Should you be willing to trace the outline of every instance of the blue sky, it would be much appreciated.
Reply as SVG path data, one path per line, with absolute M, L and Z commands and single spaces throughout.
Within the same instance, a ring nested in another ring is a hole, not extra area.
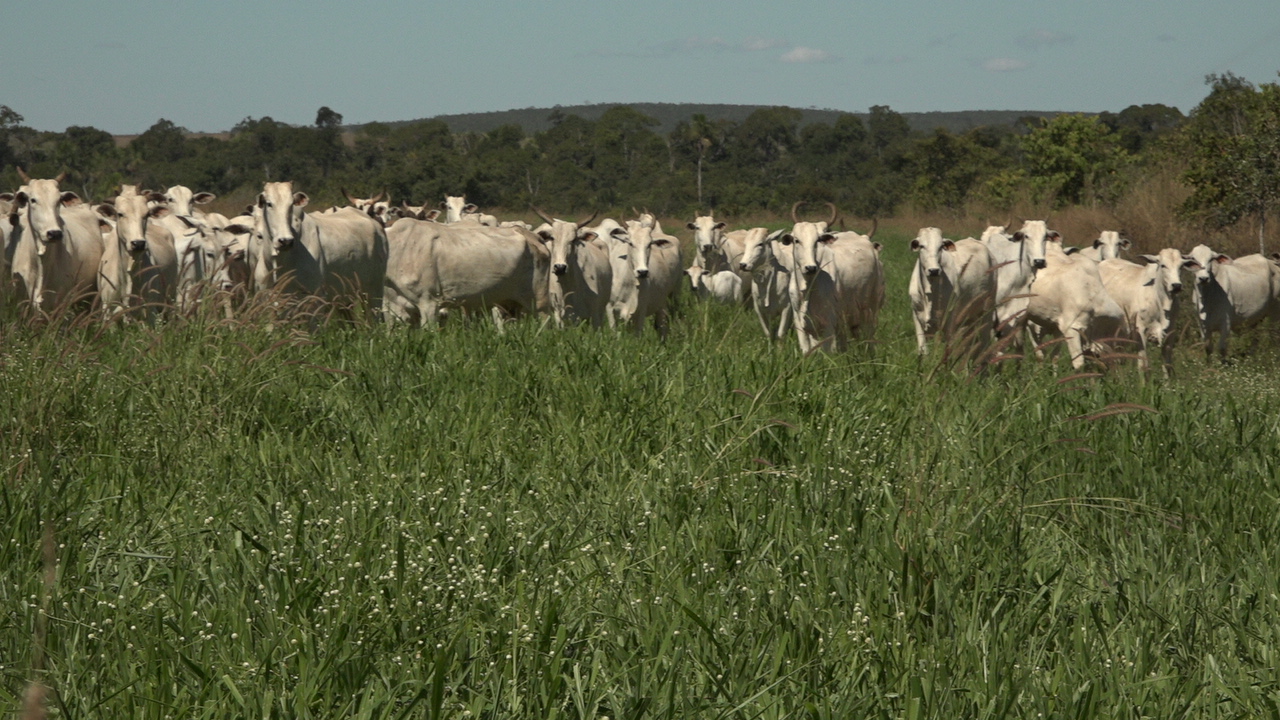
M 247 116 L 310 124 L 319 106 L 327 104 L 351 122 L 413 119 L 441 114 L 599 102 L 701 102 L 811 106 L 860 111 L 879 103 L 904 111 L 980 109 L 1114 111 L 1136 103 L 1166 103 L 1188 111 L 1204 96 L 1206 73 L 1231 71 L 1258 83 L 1276 81 L 1280 63 L 1280 13 L 1276 1 L 1111 0 L 926 2 L 922 0 L 739 2 L 572 0 L 473 0 L 467 3 L 186 1 L 94 3 L 72 0 L 58 4 L 23 2 L 6 7 L 0 66 L 5 68 L 0 100 L 25 116 L 28 124 L 47 131 L 88 124 L 116 133 L 141 132 L 162 116 L 195 131 L 225 130 Z

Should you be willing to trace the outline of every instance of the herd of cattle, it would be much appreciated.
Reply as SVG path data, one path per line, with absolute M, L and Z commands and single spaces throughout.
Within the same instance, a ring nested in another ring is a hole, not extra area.
M 851 339 L 871 339 L 886 295 L 880 244 L 857 232 L 835 230 L 836 208 L 825 222 L 801 221 L 792 207 L 793 227 L 771 232 L 764 228 L 730 230 L 710 216 L 699 216 L 686 226 L 694 233 L 695 256 L 685 269 L 678 241 L 647 211 L 630 221 L 565 221 L 536 210 L 546 222 L 536 229 L 523 222 L 501 222 L 458 197 L 447 198 L 441 211 L 346 195 L 351 205 L 307 213 L 308 196 L 286 182 L 269 182 L 244 214 L 233 218 L 195 208 L 215 198 L 178 185 L 160 193 L 125 184 L 115 198 L 92 206 L 51 179 L 32 179 L 19 170 L 24 183 L 16 192 L 1 194 L 4 301 L 26 301 L 45 312 L 85 301 L 113 316 L 134 307 L 147 316 L 191 309 L 209 289 L 247 296 L 266 289 L 330 299 L 358 299 L 369 314 L 380 312 L 388 321 L 434 327 L 452 313 L 491 314 L 500 329 L 507 316 L 547 312 L 558 324 L 629 325 L 638 333 L 650 316 L 663 338 L 683 274 L 700 296 L 753 306 L 765 336 L 783 340 L 793 326 L 802 352 L 845 349 Z M 1280 255 L 1231 258 L 1200 244 L 1187 254 L 1173 248 L 1138 257 L 1142 265 L 1119 257 L 1130 243 L 1117 232 L 1105 231 L 1084 251 L 1062 246 L 1062 238 L 1041 220 L 989 227 L 979 239 L 947 240 L 937 228 L 923 228 L 910 245 L 918 255 L 909 286 L 917 343 L 923 353 L 931 336 L 998 335 L 1036 344 L 1051 335 L 1064 340 L 1076 368 L 1112 338 L 1139 343 L 1144 368 L 1149 346 L 1161 347 L 1165 370 L 1171 368 L 1173 331 L 1179 312 L 1183 270 L 1194 275 L 1193 297 L 1207 354 L 1215 336 L 1223 358 L 1232 329 L 1280 314 Z

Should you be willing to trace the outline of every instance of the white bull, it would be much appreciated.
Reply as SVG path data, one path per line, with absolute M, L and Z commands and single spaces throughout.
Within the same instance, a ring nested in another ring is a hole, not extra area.
M 994 283 L 991 271 L 991 260 L 985 244 L 970 237 L 957 241 L 945 239 L 939 228 L 922 228 L 910 245 L 918 256 L 909 285 L 918 350 L 922 355 L 927 349 L 927 337 L 940 331 L 944 338 L 950 337 L 957 328 L 979 323 L 987 326 Z
M 294 192 L 291 182 L 267 182 L 257 202 L 262 211 L 264 235 L 273 255 L 277 282 L 289 277 L 290 286 L 303 293 L 328 298 L 345 297 L 354 292 L 367 298 L 365 307 L 369 313 L 381 306 L 383 285 L 388 261 L 388 243 L 384 228 L 369 216 L 349 208 L 330 214 L 308 214 L 303 211 L 310 198 L 304 193 Z
M 1042 233 L 1054 237 L 1045 243 L 1047 266 L 1037 271 L 1031 285 L 1026 318 L 1039 332 L 1063 336 L 1074 368 L 1083 368 L 1085 349 L 1095 349 L 1097 341 L 1127 333 L 1123 311 L 1106 291 L 1098 270 L 1098 263 L 1088 259 L 1066 254 L 1056 233 L 1043 231 L 1043 221 L 1028 221 L 1022 230 L 1030 235 Z
M 779 238 L 786 232 L 781 230 L 770 234 L 765 228 L 754 228 L 748 232 L 739 269 L 750 275 L 752 302 L 761 327 L 767 338 L 782 340 L 788 331 L 791 318 L 790 285 L 794 254 L 791 248 L 782 244 Z
M 174 302 L 179 268 L 174 236 L 161 220 L 172 214 L 168 205 L 152 205 L 148 195 L 140 194 L 135 185 L 122 185 L 120 192 L 113 201 L 96 206 L 95 211 L 104 218 L 114 223 L 119 240 L 128 254 L 131 277 L 132 293 L 140 297 L 146 307 L 147 316 L 153 319 L 159 307 Z
M 807 354 L 818 349 L 844 351 L 850 337 L 868 340 L 874 335 L 885 296 L 884 272 L 879 256 L 880 246 L 867 236 L 852 232 L 830 233 L 825 231 L 826 223 L 799 222 L 779 240 L 792 248 L 794 270 L 791 274 L 791 306 L 801 352 Z
M 1173 365 L 1174 327 L 1179 313 L 1182 288 L 1180 269 L 1195 262 L 1184 259 L 1180 251 L 1168 247 L 1154 255 L 1141 255 L 1146 265 L 1141 265 L 1117 258 L 1101 261 L 1098 267 L 1106 291 L 1122 310 L 1130 336 L 1141 344 L 1140 365 L 1144 370 L 1149 367 L 1148 348 L 1152 346 L 1161 348 L 1165 376 L 1171 373 Z
M 538 235 L 546 241 L 551 251 L 549 282 L 550 303 L 557 325 L 561 327 L 586 320 L 595 328 L 601 328 L 606 321 L 613 280 L 608 241 L 586 226 L 594 217 L 575 223 L 551 218 L 538 209 L 538 213 L 551 227 L 539 230 Z
M 1280 268 L 1269 258 L 1256 254 L 1235 258 L 1213 251 L 1203 243 L 1192 249 L 1188 266 L 1195 276 L 1193 295 L 1198 314 L 1202 340 L 1205 346 L 1206 357 L 1212 357 L 1214 334 L 1218 334 L 1217 345 L 1220 358 L 1226 360 L 1229 340 L 1233 330 L 1254 325 L 1269 317 L 1274 324 L 1280 320 Z
M 646 318 L 652 315 L 658 335 L 665 340 L 668 333 L 669 314 L 679 290 L 682 263 L 678 240 L 662 232 L 661 226 L 652 215 L 645 213 L 637 221 L 628 221 L 625 234 L 610 232 L 611 252 L 614 275 L 614 283 L 610 306 L 610 323 L 631 323 L 633 331 L 638 335 L 642 332 Z
M 19 222 L 11 228 L 16 236 L 14 272 L 22 275 L 29 299 L 36 308 L 49 311 L 97 290 L 101 260 L 104 250 L 103 235 L 96 216 L 74 192 L 60 190 L 58 186 L 63 176 L 53 179 L 31 179 L 19 168 L 20 175 L 26 184 L 15 194 L 13 202 Z

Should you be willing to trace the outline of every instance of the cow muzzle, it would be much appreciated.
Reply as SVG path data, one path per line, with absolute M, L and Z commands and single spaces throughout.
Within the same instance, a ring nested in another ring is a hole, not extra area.
M 939 277 L 941 274 L 941 268 L 930 268 L 926 270 L 929 277 Z
M 1182 291 L 1182 283 L 1175 283 L 1170 286 L 1170 293 L 1176 294 Z
M 1044 269 L 1046 266 L 1046 260 L 1042 258 L 1038 259 L 1033 259 L 1032 264 L 1033 268 L 1038 269 Z
M 739 269 L 743 272 L 749 272 L 751 269 L 748 263 L 743 262 L 739 264 Z
M 51 229 L 46 232 L 46 242 L 60 242 L 63 238 L 64 234 L 61 229 Z
M 552 270 L 554 274 L 558 276 L 562 276 L 566 274 L 567 270 L 567 265 L 562 263 L 558 263 L 553 265 Z
M 281 237 L 275 239 L 275 246 L 278 251 L 290 249 L 294 243 L 294 237 Z
M 804 275 L 814 275 L 818 270 L 818 265 L 806 265 L 803 269 Z
M 637 278 L 643 279 L 648 278 L 649 274 L 649 269 L 636 269 L 636 274 Z
M 147 240 L 132 240 L 129 244 L 130 252 L 139 253 L 147 250 Z

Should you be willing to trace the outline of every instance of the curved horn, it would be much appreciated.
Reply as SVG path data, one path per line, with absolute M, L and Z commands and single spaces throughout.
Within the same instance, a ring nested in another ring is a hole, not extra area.
M 878 229 L 878 218 L 873 217 L 873 225 L 871 230 L 868 234 L 868 239 L 872 238 L 875 234 Z
M 805 201 L 798 201 L 793 204 L 791 211 L 791 217 L 794 223 L 799 223 L 797 215 L 797 209 L 803 205 Z
M 831 216 L 828 222 L 828 227 L 833 226 L 838 216 L 838 211 L 834 203 L 826 202 L 825 204 L 830 208 L 831 212 Z
M 31 179 L 24 170 L 21 166 L 17 166 L 16 169 L 21 180 L 25 183 L 29 183 Z
M 632 206 L 633 213 L 638 217 L 642 214 L 641 213 L 635 206 Z
M 352 206 L 356 204 L 356 199 L 352 197 L 352 195 L 345 190 L 345 187 L 343 187 L 339 190 Z
M 589 217 L 584 220 L 579 221 L 577 224 L 578 227 L 583 227 L 589 225 L 598 215 L 600 211 L 596 210 Z
M 550 224 L 554 225 L 555 221 L 548 215 L 542 210 L 536 206 L 531 206 L 535 213 L 545 221 Z
M 375 203 L 382 199 L 387 193 L 385 189 L 377 194 L 377 195 L 370 199 L 370 203 Z
M 1007 231 L 1012 229 L 1014 225 L 1015 221 L 1014 216 L 1010 216 L 1007 222 L 1002 228 Z
M 67 177 L 68 173 L 64 171 L 58 174 L 54 179 L 55 183 L 60 183 L 64 181 Z

